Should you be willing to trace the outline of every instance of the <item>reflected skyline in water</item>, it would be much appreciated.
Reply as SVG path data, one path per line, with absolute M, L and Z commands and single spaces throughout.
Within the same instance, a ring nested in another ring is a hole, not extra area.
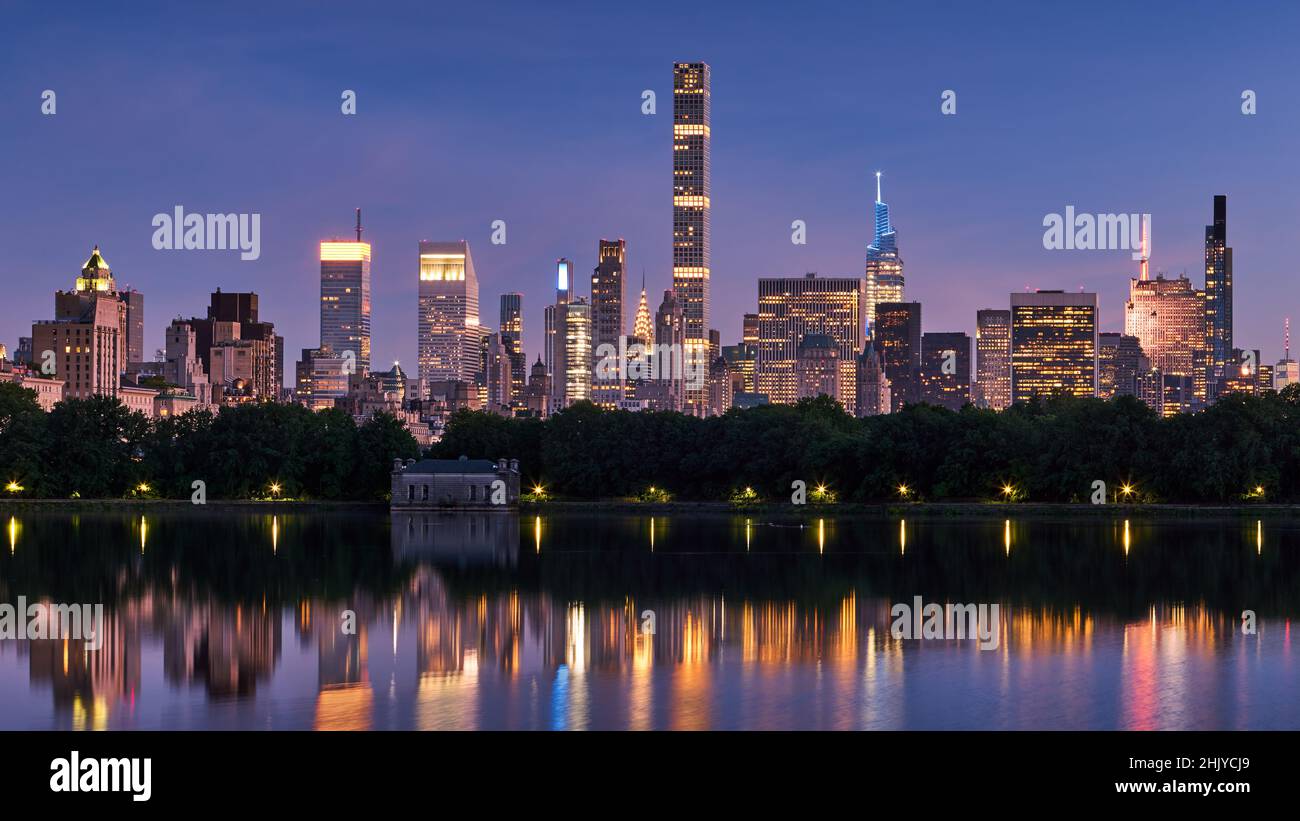
M 1300 727 L 1300 707 L 1290 697 L 1300 680 L 1289 635 L 1300 578 L 1300 528 L 1286 521 L 963 520 L 590 515 L 388 514 L 41 514 L 8 515 L 9 551 L 0 557 L 0 601 L 104 602 L 106 643 L 96 652 L 76 640 L 0 641 L 0 728 L 489 729 L 931 728 L 1204 729 Z M 982 652 L 970 641 L 893 639 L 890 606 L 919 595 L 927 601 L 1000 604 L 999 647 Z M 1255 635 L 1241 634 L 1241 609 L 1260 614 Z M 355 613 L 356 634 L 344 634 L 345 610 Z

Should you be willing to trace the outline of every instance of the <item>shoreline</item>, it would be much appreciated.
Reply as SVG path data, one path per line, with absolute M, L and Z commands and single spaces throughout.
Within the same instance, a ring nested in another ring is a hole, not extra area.
M 1204 518 L 1219 517 L 1300 518 L 1300 504 L 1125 504 L 969 502 L 851 503 L 793 505 L 778 503 L 735 505 L 728 502 L 644 502 L 618 498 L 594 500 L 553 500 L 542 502 L 521 501 L 515 510 L 519 513 L 570 512 L 578 513 L 607 512 L 623 514 L 664 515 L 683 514 L 782 515 L 806 518 L 847 517 L 897 517 L 916 516 L 970 518 L 1051 517 L 1080 518 L 1113 516 Z M 294 511 L 302 512 L 327 511 L 381 512 L 390 510 L 387 501 L 268 500 L 213 500 L 199 506 L 187 500 L 159 499 L 0 499 L 0 511 L 41 509 L 77 512 L 92 510 L 227 510 L 253 512 Z M 422 512 L 458 512 L 456 510 Z

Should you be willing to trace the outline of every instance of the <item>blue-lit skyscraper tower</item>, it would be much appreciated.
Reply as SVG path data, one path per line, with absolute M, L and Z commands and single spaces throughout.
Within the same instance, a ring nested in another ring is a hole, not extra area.
M 896 234 L 890 221 L 888 205 L 881 199 L 881 172 L 876 172 L 877 191 L 874 207 L 874 238 L 867 248 L 865 268 L 866 292 L 866 319 L 868 336 L 874 334 L 876 304 L 888 302 L 902 302 L 904 297 L 903 262 L 899 255 L 896 244 Z

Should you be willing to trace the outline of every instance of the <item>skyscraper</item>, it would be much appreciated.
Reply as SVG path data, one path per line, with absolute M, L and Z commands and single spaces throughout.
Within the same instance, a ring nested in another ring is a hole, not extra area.
M 865 271 L 867 304 L 866 317 L 869 333 L 874 334 L 876 315 L 876 306 L 883 302 L 900 303 L 904 300 L 903 262 L 898 252 L 895 231 L 890 220 L 888 205 L 881 199 L 881 172 L 876 172 L 877 193 L 874 208 L 874 236 L 867 249 Z
M 351 351 L 357 373 L 369 372 L 371 364 L 371 248 L 369 243 L 361 241 L 360 213 L 358 209 L 356 241 L 334 239 L 320 242 L 320 344 L 337 356 L 348 359 L 347 351 Z
M 565 366 L 566 360 L 565 347 L 567 314 L 565 307 L 569 303 L 570 289 L 574 271 L 572 262 L 565 257 L 556 261 L 556 300 L 544 309 L 545 338 L 543 355 L 549 378 L 549 384 L 552 392 L 550 406 L 551 411 L 562 409 L 564 405 L 565 389 Z
M 839 353 L 836 362 L 840 372 L 837 398 L 851 413 L 856 399 L 856 357 L 862 349 L 865 303 L 864 281 L 857 277 L 822 277 L 810 272 L 802 277 L 765 277 L 758 280 L 756 391 L 767 395 L 772 403 L 792 403 L 799 397 L 797 373 L 798 351 L 804 337 L 810 334 L 823 334 L 832 339 Z
M 1144 354 L 1138 338 L 1130 335 L 1117 333 L 1099 333 L 1098 354 L 1098 384 L 1097 397 L 1107 400 L 1119 396 L 1138 396 L 1138 377 L 1151 370 L 1149 360 Z
M 622 397 L 622 388 L 619 379 L 601 378 L 596 369 L 596 363 L 618 349 L 620 337 L 624 331 L 625 279 L 625 241 L 621 239 L 612 241 L 601 239 L 598 246 L 598 263 L 591 276 L 591 297 L 592 401 L 612 409 Z
M 500 307 L 499 328 L 510 359 L 511 373 L 510 403 L 523 404 L 526 386 L 527 370 L 523 344 L 523 328 L 522 293 L 507 293 L 500 296 Z
M 693 360 L 692 368 L 706 367 L 709 321 L 710 242 L 710 68 L 704 62 L 679 62 L 674 64 L 673 126 L 673 289 L 681 305 L 685 326 L 685 355 Z M 686 402 L 699 409 L 705 402 L 705 391 L 702 387 L 688 391 Z
M 976 382 L 974 388 L 974 402 L 978 407 L 996 410 L 1003 410 L 1011 405 L 1011 315 L 1009 310 L 995 309 L 982 309 L 977 311 L 976 346 Z
M 920 379 L 921 351 L 921 302 L 882 302 L 876 306 L 876 321 L 873 339 L 884 363 L 885 374 L 890 384 L 891 411 L 898 411 L 904 404 L 920 402 L 921 398 Z
M 665 290 L 662 301 L 656 313 L 654 347 L 650 357 L 652 372 L 655 376 L 651 384 L 646 386 L 646 395 L 650 397 L 653 408 L 660 410 L 681 410 L 683 402 L 684 366 L 682 350 L 685 333 L 684 313 L 680 302 L 673 290 Z
M 417 339 L 418 379 L 423 382 L 454 380 L 472 384 L 476 382 L 481 361 L 481 337 L 479 327 L 479 294 L 478 283 L 468 243 L 463 240 L 452 242 L 419 241 L 418 334 Z
M 1205 322 L 1209 399 L 1217 398 L 1221 384 L 1226 377 L 1233 347 L 1233 304 L 1232 300 L 1233 280 L 1232 250 L 1226 243 L 1226 195 L 1215 195 L 1213 201 L 1213 222 L 1205 229 Z
M 513 366 L 509 335 L 498 332 L 487 334 L 485 346 L 484 380 L 486 387 L 486 407 L 490 412 L 508 414 L 513 390 Z
M 361 370 L 351 371 L 350 359 L 327 347 L 302 349 L 300 358 L 295 365 L 295 397 L 297 401 L 314 411 L 333 408 L 336 400 L 347 396 L 351 377 Z
M 1207 368 L 1206 293 L 1195 289 L 1187 278 L 1167 279 L 1159 275 L 1154 280 L 1130 279 L 1130 296 L 1125 305 L 1125 335 L 1136 337 L 1152 368 L 1158 369 L 1165 375 L 1190 376 L 1194 378 L 1195 394 L 1204 401 Z
M 654 343 L 654 327 L 649 308 L 643 273 L 642 280 L 642 286 L 634 320 L 632 336 L 640 340 L 643 344 L 648 345 Z
M 1095 293 L 1068 293 L 1057 290 L 1040 290 L 1033 293 L 1014 293 L 1010 294 L 1012 354 L 1011 390 L 1013 402 L 1028 402 L 1039 396 L 1066 395 L 1084 397 L 1095 397 L 1097 388 L 1097 299 Z
M 124 335 L 126 350 L 126 357 L 123 364 L 143 362 L 145 357 L 144 344 L 144 330 L 145 326 L 144 311 L 144 295 L 130 287 L 120 293 L 120 298 L 125 306 L 125 318 Z
M 964 332 L 930 332 L 922 334 L 921 351 L 921 401 L 959 411 L 970 400 L 971 361 L 971 338 Z
M 45 376 L 64 381 L 64 398 L 88 398 L 94 395 L 119 396 L 120 376 L 125 367 L 126 346 L 124 338 L 126 306 L 120 299 L 108 264 L 96 245 L 77 278 L 74 290 L 55 292 L 55 319 L 35 322 L 32 327 L 32 367 Z
M 565 361 L 564 407 L 591 398 L 592 370 L 591 345 L 591 307 L 584 296 L 564 304 L 565 322 L 564 351 Z

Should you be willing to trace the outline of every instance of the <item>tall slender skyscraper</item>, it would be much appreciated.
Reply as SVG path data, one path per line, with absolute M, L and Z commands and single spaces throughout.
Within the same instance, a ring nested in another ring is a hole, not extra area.
M 1011 316 L 1009 310 L 995 309 L 979 309 L 977 313 L 976 346 L 976 381 L 974 389 L 974 401 L 978 407 L 1002 411 L 1011 404 L 1010 372 L 1011 342 Z
M 574 271 L 573 263 L 565 257 L 556 261 L 556 297 L 554 303 L 544 308 L 545 337 L 543 354 L 552 393 L 550 404 L 551 411 L 564 408 L 565 387 L 567 319 L 566 307 L 570 299 L 570 289 Z
M 522 293 L 508 293 L 500 295 L 500 313 L 499 322 L 502 341 L 507 349 L 511 367 L 510 403 L 521 404 L 524 400 L 526 377 L 526 358 L 524 354 L 522 338 L 523 330 L 522 307 Z
M 352 351 L 357 373 L 368 372 L 371 364 L 371 246 L 361 240 L 360 209 L 357 210 L 356 241 L 335 239 L 320 242 L 320 343 L 336 356 L 347 358 L 347 351 Z
M 145 357 L 144 344 L 144 294 L 129 287 L 120 293 L 120 298 L 126 307 L 124 334 L 126 349 L 126 355 L 125 364 L 143 362 Z
M 673 289 L 681 305 L 685 326 L 685 355 L 702 367 L 707 356 L 709 322 L 710 228 L 710 68 L 704 62 L 679 62 L 674 64 L 673 133 Z M 702 412 L 706 392 L 702 389 L 687 390 L 686 400 L 689 411 Z
M 612 351 L 618 351 L 620 338 L 624 332 L 624 306 L 626 302 L 625 261 L 626 244 L 624 240 L 601 240 L 598 246 L 598 263 L 591 276 L 591 343 L 592 361 L 591 400 L 612 409 L 622 397 L 622 388 L 616 372 L 612 374 L 598 372 L 596 365 Z
M 468 242 L 462 240 L 453 242 L 420 241 L 419 245 L 418 332 L 418 379 L 422 382 L 453 380 L 474 384 L 479 374 L 482 342 L 479 326 L 479 294 L 478 283 Z
M 881 172 L 876 172 L 877 189 L 874 210 L 874 238 L 867 248 L 865 271 L 867 307 L 866 318 L 869 334 L 874 335 L 876 306 L 881 303 L 902 303 L 904 296 L 903 262 L 896 247 L 896 235 L 890 219 L 888 205 L 881 199 Z
M 1213 222 L 1205 228 L 1205 300 L 1207 365 L 1210 399 L 1217 398 L 1233 349 L 1233 314 L 1232 291 L 1233 287 L 1232 250 L 1226 243 L 1226 195 L 1215 195 L 1213 202 Z
M 591 310 L 586 298 L 580 297 L 564 305 L 565 321 L 564 353 L 565 365 L 564 407 L 591 398 L 592 370 L 591 347 Z

